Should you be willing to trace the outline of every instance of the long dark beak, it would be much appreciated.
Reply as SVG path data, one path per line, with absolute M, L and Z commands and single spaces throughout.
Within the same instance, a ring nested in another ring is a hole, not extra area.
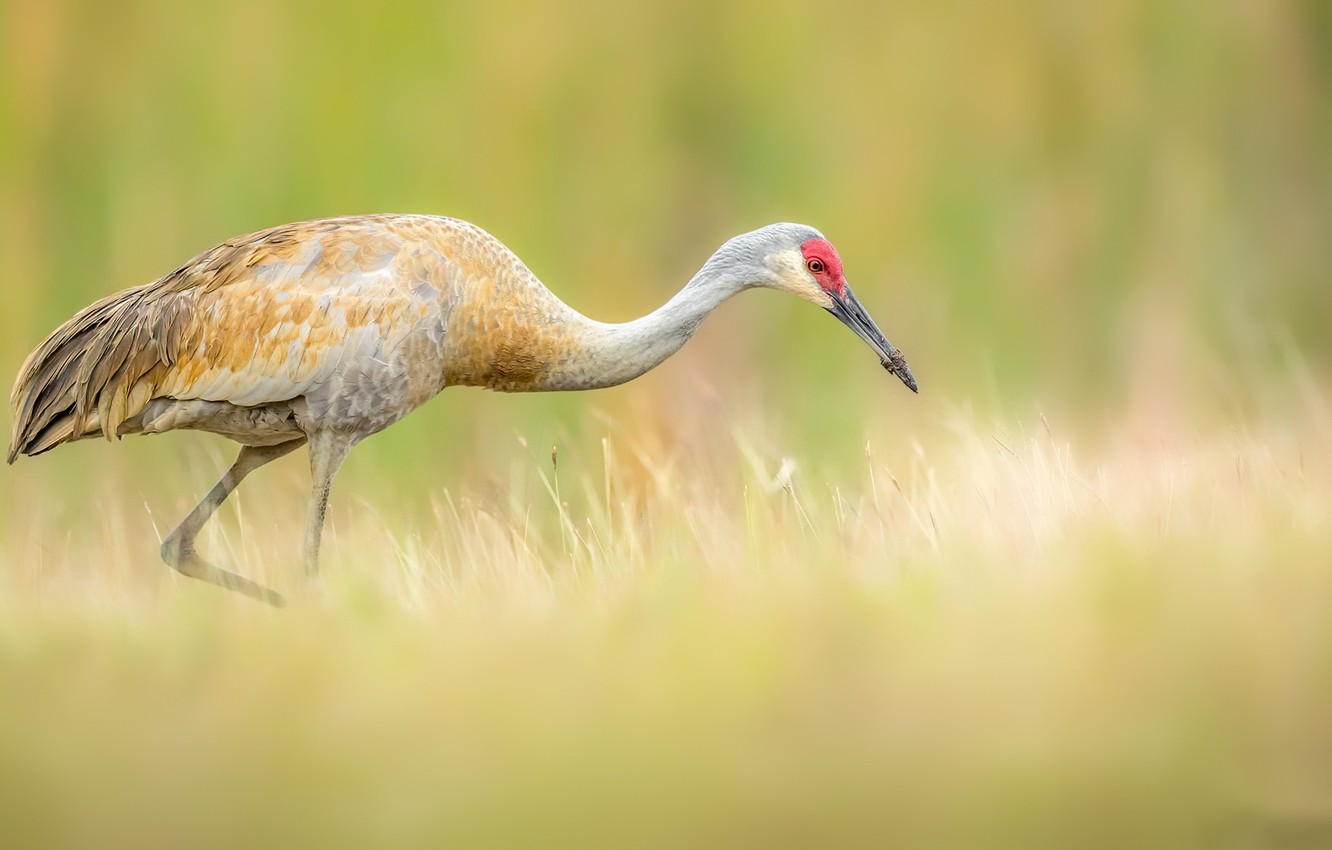
M 890 343 L 867 312 L 850 287 L 846 285 L 840 294 L 832 294 L 833 306 L 828 310 L 849 327 L 863 340 L 876 351 L 884 368 L 896 376 L 913 392 L 918 392 L 918 386 L 903 354 Z

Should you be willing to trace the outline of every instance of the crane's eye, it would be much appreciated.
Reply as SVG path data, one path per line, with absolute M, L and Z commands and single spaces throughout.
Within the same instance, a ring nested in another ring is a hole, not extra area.
M 813 258 L 807 261 L 807 266 L 810 271 L 815 274 L 822 273 L 825 269 L 825 265 L 823 261 L 817 258 Z

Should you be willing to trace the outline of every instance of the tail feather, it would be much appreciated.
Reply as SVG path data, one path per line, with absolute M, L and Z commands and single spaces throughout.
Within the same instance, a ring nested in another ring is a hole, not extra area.
M 153 378 L 159 365 L 172 355 L 170 342 L 160 338 L 161 318 L 168 318 L 168 326 L 176 320 L 179 309 L 160 310 L 164 305 L 161 299 L 149 298 L 150 287 L 140 287 L 116 294 L 89 306 L 60 327 L 30 354 L 20 371 L 10 398 L 15 420 L 6 462 L 12 464 L 20 454 L 31 456 L 100 432 L 109 439 L 117 438 L 122 423 L 140 412 L 152 395 L 152 388 L 141 383 Z
M 75 439 L 74 430 L 74 418 L 72 414 L 66 413 L 56 419 L 33 438 L 29 445 L 24 449 L 24 453 L 29 456 L 36 456 Z
M 30 374 L 29 364 L 25 365 L 15 389 L 14 405 L 16 409 L 15 422 L 34 421 L 48 421 L 61 410 L 74 404 L 77 371 L 86 349 L 92 339 L 76 337 L 58 348 L 35 368 L 35 374 Z M 51 392 L 23 392 L 21 388 L 28 387 L 51 387 Z M 91 337 L 95 328 L 83 332 L 83 337 Z

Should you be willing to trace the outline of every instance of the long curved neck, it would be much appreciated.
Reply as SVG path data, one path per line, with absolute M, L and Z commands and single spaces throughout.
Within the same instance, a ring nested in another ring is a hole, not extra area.
M 577 337 L 577 343 L 560 362 L 554 364 L 543 383 L 543 389 L 558 390 L 591 389 L 614 386 L 636 378 L 660 364 L 681 348 L 693 335 L 706 317 L 726 300 L 743 289 L 744 285 L 729 277 L 711 274 L 706 266 L 689 283 L 665 304 L 648 315 L 626 323 L 614 324 L 591 320 L 571 310 L 569 320 Z

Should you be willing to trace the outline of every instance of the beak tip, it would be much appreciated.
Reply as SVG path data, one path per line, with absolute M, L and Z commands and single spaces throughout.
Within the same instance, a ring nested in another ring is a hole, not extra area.
M 919 394 L 918 385 L 902 353 L 898 350 L 894 350 L 891 355 L 883 360 L 882 364 L 885 369 L 899 378 L 905 386 L 914 393 Z

